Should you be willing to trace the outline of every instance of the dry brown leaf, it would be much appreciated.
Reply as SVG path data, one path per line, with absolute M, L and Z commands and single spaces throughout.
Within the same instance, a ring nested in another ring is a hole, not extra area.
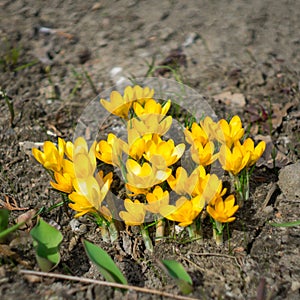
M 32 209 L 24 213 L 17 217 L 16 222 L 17 223 L 25 222 L 25 224 L 24 225 L 20 227 L 20 229 L 24 229 L 32 226 L 32 221 L 31 219 L 35 216 L 36 212 L 34 209 Z
M 25 274 L 23 275 L 26 280 L 31 283 L 37 283 L 42 281 L 42 278 L 39 276 L 27 274 Z
M 275 167 L 277 168 L 281 168 L 291 163 L 290 159 L 284 154 L 278 150 L 277 149 L 274 145 L 272 141 L 270 136 L 257 135 L 256 137 L 255 135 L 255 141 L 265 141 L 266 143 L 266 148 L 262 156 L 255 165 L 259 167 L 261 166 L 265 166 L 271 169 L 275 168 L 274 167 L 274 158 L 275 160 Z M 271 157 L 275 154 L 275 158 Z M 275 153 L 274 151 L 275 148 Z
M 292 107 L 296 105 L 296 104 L 295 100 L 294 102 L 290 102 L 286 104 L 282 107 L 282 105 L 278 103 L 272 104 L 272 130 L 274 131 L 279 127 L 280 127 L 283 121 L 283 118 L 287 116 L 288 112 Z
M 235 105 L 240 107 L 244 107 L 246 103 L 246 101 L 245 96 L 241 93 L 235 93 L 233 94 L 229 91 L 228 91 L 217 95 L 213 96 L 214 100 L 219 101 L 219 100 L 227 105 Z
M 97 2 L 93 5 L 92 10 L 92 11 L 99 10 L 102 6 L 103 5 L 99 2 Z
M 18 211 L 22 210 L 26 210 L 28 209 L 27 207 L 23 208 L 19 207 L 16 201 L 13 197 L 9 197 L 8 195 L 4 195 L 5 199 L 5 201 L 4 201 L 0 199 L 0 205 L 1 205 L 5 208 L 11 211 L 20 210 Z

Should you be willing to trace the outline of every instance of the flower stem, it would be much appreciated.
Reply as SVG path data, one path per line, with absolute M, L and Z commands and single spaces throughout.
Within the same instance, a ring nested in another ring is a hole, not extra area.
M 236 200 L 239 207 L 242 207 L 245 201 L 247 201 L 249 198 L 249 181 L 250 175 L 248 169 L 243 169 L 240 174 L 233 176 L 235 175 L 230 174 L 232 179 L 233 184 L 236 194 Z
M 146 229 L 142 224 L 140 227 L 141 232 L 145 245 L 146 249 L 150 252 L 152 253 L 153 251 L 153 245 L 149 235 L 148 229 Z
M 197 225 L 195 221 L 192 224 L 187 227 L 188 233 L 189 233 L 189 237 L 194 240 L 197 240 L 198 243 L 201 243 L 203 239 L 201 228 L 198 226 Z
M 101 226 L 100 227 L 102 237 L 103 241 L 109 243 L 110 241 L 110 235 L 108 229 L 108 228 L 105 222 L 102 222 Z
M 108 227 L 110 238 L 111 243 L 113 243 L 118 239 L 119 235 L 119 234 L 114 222 L 112 220 L 108 225 Z
M 217 245 L 219 246 L 223 244 L 223 229 L 224 227 L 222 223 L 218 221 L 214 220 L 213 233 L 213 237 L 216 242 Z
M 213 237 L 216 242 L 217 246 L 219 246 L 223 244 L 223 232 L 220 233 L 216 230 L 218 229 L 213 228 Z
M 165 221 L 163 219 L 159 219 L 158 221 L 157 219 L 156 227 L 156 231 L 155 240 L 157 243 L 161 241 L 163 239 L 164 235 L 165 225 Z

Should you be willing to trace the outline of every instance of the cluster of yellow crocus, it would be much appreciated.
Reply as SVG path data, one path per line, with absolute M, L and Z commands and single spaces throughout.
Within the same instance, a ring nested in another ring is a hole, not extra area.
M 41 164 L 53 174 L 53 179 L 56 180 L 50 182 L 51 186 L 55 189 L 68 194 L 73 191 L 73 185 L 72 183 L 75 176 L 73 165 L 73 144 L 70 142 L 66 142 L 62 139 L 58 137 L 58 144 L 57 148 L 51 141 L 46 141 L 43 146 L 43 151 L 41 151 L 36 148 L 32 149 L 33 154 L 37 161 Z
M 247 138 L 242 142 L 245 132 L 239 116 L 235 115 L 229 122 L 224 119 L 214 122 L 211 118 L 207 117 L 198 124 L 193 122 L 191 129 L 185 129 L 186 140 L 191 146 L 190 150 L 192 159 L 197 163 L 205 166 L 218 159 L 223 169 L 229 173 L 234 179 L 236 193 L 240 204 L 249 197 L 244 194 L 249 191 L 249 175 L 250 167 L 254 166 L 263 153 L 266 145 L 262 140 L 255 148 L 254 142 L 251 138 Z M 215 221 L 223 223 L 232 221 L 236 218 L 231 217 L 239 207 L 234 205 L 234 199 L 230 198 L 230 202 L 224 201 L 221 199 L 208 203 L 207 211 Z M 231 208 L 229 210 L 228 202 Z
M 167 115 L 171 105 L 170 99 L 162 104 L 153 98 L 155 91 L 147 87 L 134 86 L 125 88 L 123 95 L 116 91 L 111 92 L 110 101 L 101 98 L 100 103 L 111 113 L 121 118 L 126 122 L 127 130 L 127 141 L 122 140 L 112 133 L 108 134 L 107 139 L 96 142 L 89 149 L 84 138 L 80 137 L 75 140 L 74 145 L 59 138 L 57 147 L 51 142 L 45 141 L 43 151 L 33 148 L 33 154 L 37 161 L 51 172 L 55 181 L 51 181 L 52 187 L 68 195 L 70 201 L 69 206 L 77 212 L 76 217 L 89 213 L 98 215 L 109 222 L 113 219 L 108 205 L 104 202 L 113 181 L 113 174 L 97 170 L 97 160 L 120 169 L 126 189 L 126 195 L 123 200 L 118 199 L 123 207 L 118 216 L 129 226 L 143 225 L 151 214 L 156 221 L 166 219 L 176 222 L 181 227 L 191 226 L 205 208 L 214 221 L 220 224 L 231 222 L 235 220 L 234 215 L 239 206 L 235 204 L 235 196 L 227 194 L 227 189 L 223 188 L 222 181 L 214 174 L 208 173 L 207 167 L 218 160 L 224 169 L 235 176 L 254 165 L 265 149 L 265 145 L 262 141 L 255 147 L 252 139 L 248 138 L 242 142 L 244 132 L 240 118 L 236 115 L 228 122 L 223 119 L 217 122 L 208 117 L 186 128 L 184 132 L 187 144 L 183 143 L 176 145 L 173 139 L 166 139 L 165 135 L 172 125 L 172 116 Z M 188 149 L 194 164 L 194 169 L 188 172 L 181 164 L 181 158 Z M 119 203 L 114 207 L 120 207 Z
M 100 212 L 106 219 L 111 220 L 111 214 L 107 208 L 101 205 L 110 188 L 112 181 L 112 172 L 104 176 L 102 171 L 96 173 L 96 154 L 95 149 L 96 143 L 93 144 L 89 151 L 86 141 L 82 137 L 78 137 L 74 144 L 71 142 L 66 142 L 60 138 L 58 140 L 58 147 L 53 143 L 48 141 L 44 142 L 43 151 L 33 148 L 32 152 L 37 161 L 50 171 L 52 176 L 55 181 L 50 181 L 51 186 L 55 189 L 68 195 L 70 201 L 69 205 L 73 210 L 77 211 L 76 218 L 87 213 Z

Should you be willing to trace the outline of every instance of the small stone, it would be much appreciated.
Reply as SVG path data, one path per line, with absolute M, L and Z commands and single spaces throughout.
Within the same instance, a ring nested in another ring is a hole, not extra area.
M 300 196 L 300 162 L 297 162 L 297 163 L 289 165 L 281 169 L 279 175 L 279 179 L 278 184 L 281 190 L 285 196 L 291 200 L 297 200 L 294 198 L 299 198 Z
M 171 28 L 167 27 L 165 28 L 161 31 L 161 32 L 160 36 L 162 40 L 166 41 L 171 38 L 172 34 L 173 36 L 174 30 Z
M 26 280 L 30 283 L 35 283 L 40 282 L 42 281 L 42 277 L 34 275 L 24 274 L 26 275 L 23 275 Z
M 257 70 L 253 70 L 255 71 L 251 74 L 250 73 L 251 84 L 257 85 L 260 86 L 264 84 L 265 80 L 261 71 Z
M 234 105 L 241 106 L 239 107 L 244 107 L 246 103 L 246 100 L 244 95 L 240 93 L 236 93 L 231 96 L 231 103 Z
M 117 75 L 122 72 L 123 68 L 122 70 L 122 67 L 115 67 L 111 69 L 110 74 L 111 77 L 115 77 Z
M 0 269 L 0 278 L 2 278 L 6 276 L 6 272 L 4 266 L 1 266 Z
M 100 10 L 99 9 L 103 6 L 102 5 L 100 2 L 96 2 L 92 7 L 92 11 Z
M 219 101 L 219 100 L 227 105 L 235 105 L 240 107 L 244 107 L 246 103 L 246 100 L 244 95 L 240 93 L 235 93 L 233 94 L 229 91 L 228 91 L 217 95 L 213 96 L 214 100 Z
M 83 234 L 87 232 L 87 228 L 86 224 L 82 224 L 79 226 L 79 230 L 80 234 Z
M 81 229 L 79 229 L 80 225 L 80 222 L 76 219 L 72 219 L 69 224 L 70 224 L 71 229 L 73 232 L 77 232 Z
M 69 251 L 72 251 L 74 249 L 78 242 L 78 237 L 75 236 L 71 238 L 68 248 Z
M 274 212 L 274 208 L 271 206 L 266 206 L 263 210 L 264 214 L 269 215 L 270 215 Z
M 282 244 L 287 244 L 289 240 L 289 235 L 288 234 L 284 234 L 281 239 Z
M 291 290 L 294 291 L 299 290 L 300 288 L 300 282 L 298 281 L 292 281 Z
M 190 33 L 189 33 L 187 37 L 186 38 L 186 39 L 182 45 L 183 47 L 187 47 L 193 44 L 199 36 L 196 32 L 192 32 Z
M 90 61 L 91 56 L 91 52 L 88 48 L 85 48 L 81 49 L 78 53 L 78 55 L 79 63 L 82 64 L 86 63 L 89 59 Z

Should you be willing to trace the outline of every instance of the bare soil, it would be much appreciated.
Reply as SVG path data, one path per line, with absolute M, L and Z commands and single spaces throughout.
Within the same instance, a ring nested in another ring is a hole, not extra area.
M 227 236 L 223 247 L 217 247 L 211 239 L 211 233 L 207 227 L 203 243 L 160 242 L 156 247 L 154 256 L 147 254 L 138 236 L 120 238 L 116 245 L 104 244 L 96 226 L 86 218 L 79 219 L 78 230 L 71 230 L 70 219 L 63 209 L 54 210 L 42 217 L 62 230 L 64 238 L 61 248 L 62 261 L 54 272 L 97 279 L 102 277 L 88 260 L 80 241 L 82 237 L 99 244 L 112 256 L 131 284 L 176 294 L 181 293 L 175 283 L 162 273 L 156 259 L 175 259 L 183 264 L 194 281 L 194 291 L 189 296 L 199 299 L 300 299 L 300 227 L 272 227 L 269 222 L 299 221 L 299 178 L 278 179 L 278 174 L 288 165 L 295 166 L 296 173 L 300 154 L 299 110 L 300 88 L 300 36 L 300 2 L 296 0 L 210 1 L 169 1 L 165 0 L 141 1 L 47 1 L 0 1 L 0 85 L 10 98 L 14 113 L 13 118 L 6 102 L 0 98 L 0 206 L 13 205 L 10 218 L 10 225 L 21 214 L 33 208 L 49 207 L 60 200 L 59 195 L 50 188 L 48 176 L 31 155 L 31 145 L 47 140 L 56 141 L 58 136 L 72 140 L 75 126 L 86 105 L 100 93 L 126 78 L 145 77 L 149 69 L 149 64 L 178 67 L 175 75 L 160 68 L 150 75 L 179 79 L 202 95 L 220 118 L 239 114 L 246 126 L 251 125 L 250 133 L 254 137 L 259 135 L 268 142 L 268 150 L 254 172 L 251 182 L 251 198 L 238 213 L 236 222 L 230 224 L 230 240 Z M 124 295 L 112 288 L 20 274 L 19 269 L 38 269 L 28 230 L 23 229 L 0 246 L 0 299 L 106 299 L 164 299 L 164 297 L 132 292 Z M 295 185 L 288 192 L 282 188 L 293 179 Z M 224 97 L 224 92 L 238 94 L 237 101 L 232 97 Z

